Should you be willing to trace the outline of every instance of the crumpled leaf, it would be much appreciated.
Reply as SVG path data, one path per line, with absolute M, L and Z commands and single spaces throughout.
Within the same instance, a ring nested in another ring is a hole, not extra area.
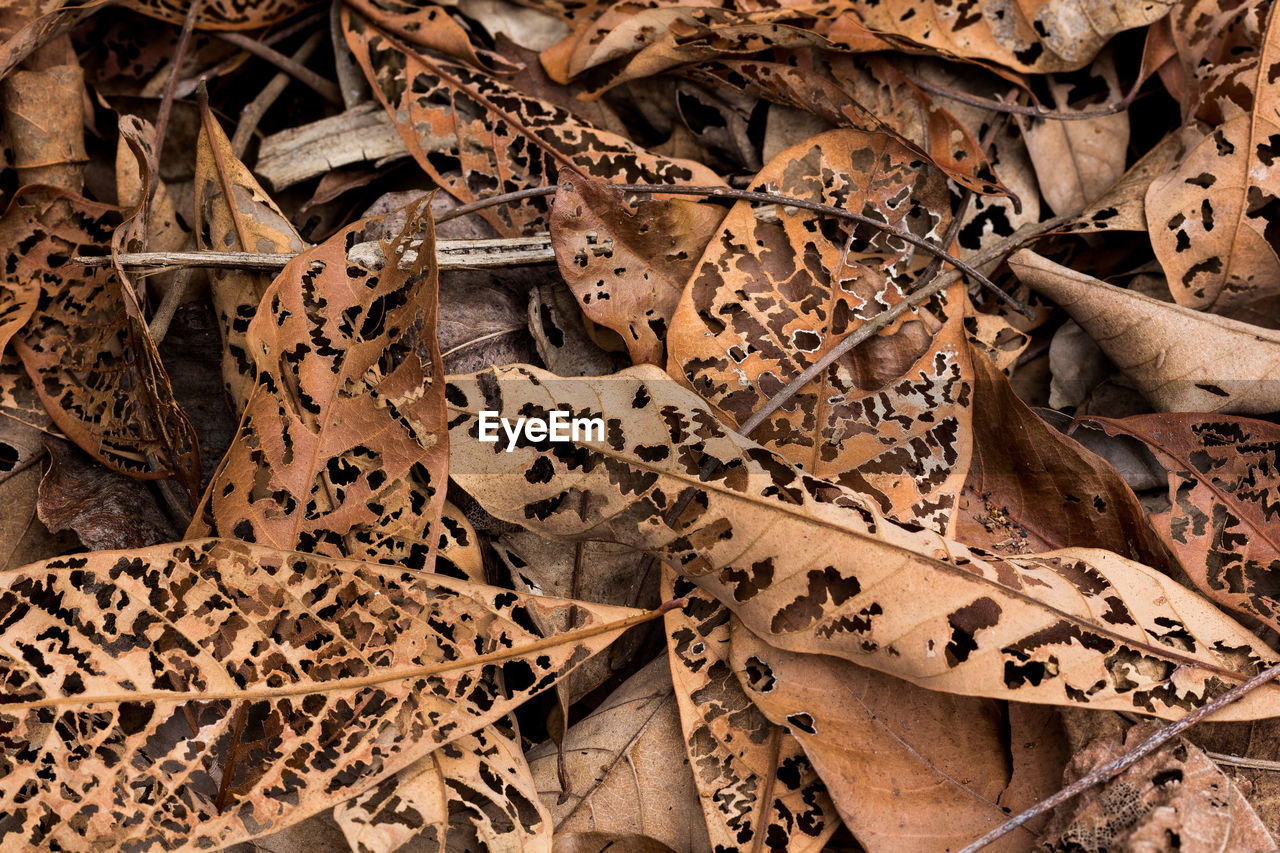
M 13 152 L 13 165 L 17 170 L 20 185 L 37 184 L 52 186 L 77 194 L 83 192 L 85 163 L 84 118 L 85 91 L 83 71 L 79 65 L 60 65 L 49 68 L 14 71 L 3 78 L 0 88 L 3 92 L 3 110 L 7 141 Z
M 782 458 L 724 428 L 700 400 L 652 367 L 635 367 L 610 377 L 565 380 L 528 366 L 511 366 L 451 380 L 448 391 L 453 479 L 493 515 L 551 538 L 608 540 L 657 553 L 735 612 L 751 631 L 782 650 L 835 655 L 935 690 L 1031 702 L 1086 706 L 1175 718 L 1268 664 L 1273 654 L 1248 631 L 1163 574 L 1109 552 L 1084 547 L 1006 559 L 981 554 L 933 533 L 900 526 L 880 516 L 870 499 L 792 468 Z M 483 409 L 502 417 L 547 416 L 553 410 L 606 419 L 604 440 L 581 434 L 577 441 L 479 442 L 478 413 Z M 1239 719 L 1270 715 L 1280 688 L 1264 687 L 1219 713 Z M 672 525 L 664 521 L 679 500 L 684 508 Z M 722 469 L 699 473 L 716 460 Z
M 1275 378 L 1280 367 L 1280 332 L 1153 299 L 1135 291 L 1118 288 L 1055 263 L 1026 249 L 1009 257 L 1009 265 L 1022 281 L 1059 304 L 1096 340 L 1113 363 L 1129 377 L 1157 409 L 1164 411 L 1193 411 L 1259 415 L 1280 410 L 1280 384 Z
M 588 317 L 620 334 L 634 363 L 662 364 L 668 325 L 688 279 L 725 213 L 722 209 L 682 199 L 642 200 L 630 207 L 617 191 L 574 172 L 564 171 L 552 206 L 550 227 L 561 272 Z
M 1206 64 L 1214 78 L 1200 81 L 1201 99 L 1195 118 L 1204 123 L 1189 126 L 1178 166 L 1152 181 L 1145 200 L 1152 244 L 1178 304 L 1274 328 L 1280 300 L 1280 171 L 1272 166 L 1280 144 L 1280 122 L 1275 111 L 1280 92 L 1275 66 L 1280 60 L 1280 29 L 1273 5 L 1248 3 L 1225 7 L 1215 2 L 1191 2 L 1171 20 L 1182 61 L 1194 75 Z M 1207 63 L 1203 54 L 1217 47 L 1227 51 L 1221 62 Z M 1227 28 L 1228 46 L 1214 37 L 1214 25 Z M 1204 20 L 1225 14 L 1226 20 Z
M 1275 842 L 1238 787 L 1200 749 L 1181 738 L 1135 763 L 1103 786 L 1090 789 L 1057 810 L 1042 839 L 1042 848 L 1050 853 L 1087 850 L 1102 850 L 1129 853 L 1152 850 L 1175 850 L 1199 853 L 1218 851 L 1274 851 Z M 1116 735 L 1095 739 L 1075 756 L 1065 775 L 1064 784 L 1074 781 L 1096 767 L 1126 753 L 1160 728 L 1157 723 L 1144 723 L 1131 727 L 1122 738 Z
M 770 721 L 744 690 L 730 662 L 730 613 L 715 599 L 683 580 L 675 581 L 668 568 L 663 570 L 663 598 L 684 597 L 687 602 L 683 608 L 670 610 L 665 615 L 668 657 L 689 760 L 713 849 L 780 849 L 793 853 L 821 851 L 840 823 L 824 784 L 798 743 L 779 720 Z
M 1219 418 L 1198 414 L 1151 414 L 1119 419 L 1087 417 L 1082 422 L 1099 426 L 1108 434 L 1128 436 L 1142 441 L 1167 472 L 1167 505 L 1149 515 L 1154 529 L 1201 591 L 1222 605 L 1248 614 L 1280 630 L 1280 544 L 1273 517 L 1280 494 L 1280 474 L 1275 455 L 1280 445 L 1280 427 L 1265 421 L 1242 418 Z
M 197 142 L 194 186 L 197 248 L 209 250 L 272 253 L 299 253 L 306 246 L 287 218 L 234 153 L 226 135 L 205 104 L 201 109 L 202 123 Z M 244 412 L 256 378 L 257 366 L 246 340 L 245 334 L 272 279 L 270 275 L 241 270 L 209 270 L 214 307 L 218 315 L 223 341 L 222 378 L 236 415 Z
M 321 245 L 294 257 L 266 293 L 246 333 L 247 346 L 258 365 L 258 383 L 235 439 L 209 489 L 205 516 L 197 519 L 188 535 L 219 533 L 287 549 L 389 562 L 430 570 L 437 550 L 435 526 L 443 507 L 448 449 L 444 425 L 442 367 L 434 336 L 437 282 L 432 221 L 414 206 L 402 231 L 370 258 L 347 253 L 352 246 L 381 235 L 382 221 L 375 217 L 347 227 Z M 419 234 L 417 260 L 406 270 L 398 263 Z
M 335 808 L 334 815 L 352 851 L 410 849 L 424 853 L 475 850 L 499 850 L 514 853 L 551 853 L 551 816 L 540 800 L 517 740 L 501 732 L 493 725 L 437 748 L 401 772 Z
M 529 290 L 528 328 L 542 363 L 552 372 L 562 376 L 588 376 L 610 374 L 629 362 L 623 354 L 607 351 L 597 344 L 589 331 L 580 306 L 572 291 L 565 283 L 537 284 Z
M 871 318 L 904 298 L 910 282 L 931 258 L 893 237 L 856 230 L 816 213 L 791 208 L 768 216 L 747 202 L 738 202 L 722 222 L 676 308 L 668 340 L 670 372 L 714 406 L 728 423 L 742 423 L 804 370 Z M 752 436 L 806 471 L 878 498 L 883 511 L 929 526 L 948 519 L 969 463 L 971 373 L 963 325 L 964 285 L 957 283 L 930 308 L 917 308 L 833 364 L 756 429 Z M 777 154 L 750 187 L 856 210 L 937 241 L 945 229 L 945 189 L 941 174 L 922 165 L 904 146 L 886 135 L 837 129 Z
M 600 179 L 624 183 L 684 183 L 721 186 L 722 179 L 702 164 L 651 154 L 624 137 L 596 128 L 560 107 L 523 94 L 490 74 L 437 56 L 411 51 L 351 11 L 343 10 L 347 40 L 379 99 L 390 113 L 415 160 L 437 184 L 461 201 L 470 202 L 485 196 L 553 183 L 563 166 Z M 503 235 L 515 236 L 546 225 L 547 200 L 538 198 L 481 210 L 480 214 Z
M 711 849 L 684 750 L 680 723 L 666 658 L 662 656 L 631 677 L 587 717 L 570 727 L 562 745 L 572 790 L 563 790 L 558 773 L 558 746 L 548 740 L 528 751 L 529 762 L 539 792 L 554 818 L 556 835 L 580 833 L 642 834 L 680 853 L 710 853 Z
M 7 762 L 0 793 L 10 804 L 0 846 L 25 848 L 168 850 L 208 848 L 271 832 L 333 805 L 446 744 L 495 721 L 617 637 L 637 611 L 534 597 L 407 569 L 323 558 L 216 538 L 121 552 L 104 551 L 39 563 L 0 575 L 0 617 L 8 627 L 0 665 L 7 701 L 0 712 Z M 584 631 L 561 638 L 539 639 L 521 626 L 526 608 L 546 614 L 568 607 L 583 615 Z M 496 691 L 488 678 L 505 668 L 511 696 Z

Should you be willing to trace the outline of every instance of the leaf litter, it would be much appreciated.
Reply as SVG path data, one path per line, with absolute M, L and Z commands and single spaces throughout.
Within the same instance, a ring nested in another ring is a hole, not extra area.
M 0 8 L 0 280 L 0 848 L 56 850 L 651 851 L 1272 850 L 1280 833 L 1280 686 L 1258 678 L 1280 662 L 1280 379 L 1279 25 L 1272 0 L 879 2 L 383 0 L 41 4 L 22 0 Z

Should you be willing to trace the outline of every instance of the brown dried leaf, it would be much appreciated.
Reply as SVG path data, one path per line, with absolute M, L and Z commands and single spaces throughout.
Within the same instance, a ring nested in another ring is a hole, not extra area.
M 44 443 L 50 454 L 50 465 L 39 484 L 37 512 L 40 519 L 51 532 L 74 530 L 82 543 L 91 550 L 112 550 L 144 547 L 178 539 L 179 535 L 143 483 L 125 477 L 98 464 L 70 445 L 55 439 L 49 439 Z
M 85 91 L 83 70 L 77 65 L 61 65 L 45 69 L 15 71 L 4 78 L 0 86 L 3 91 L 3 112 L 7 139 L 13 150 L 13 165 L 18 170 L 19 185 L 38 184 L 52 186 L 77 194 L 84 189 L 84 166 L 88 159 L 84 142 L 84 117 Z
M 1109 435 L 1125 435 L 1142 441 L 1167 472 L 1168 494 L 1163 508 L 1149 515 L 1156 532 L 1200 590 L 1220 604 L 1250 615 L 1280 630 L 1280 540 L 1273 517 L 1280 494 L 1280 475 L 1275 456 L 1280 444 L 1280 427 L 1267 422 L 1244 418 L 1218 418 L 1196 414 L 1150 414 L 1118 419 L 1087 417 L 1084 422 L 1099 425 Z
M 559 747 L 548 740 L 527 753 L 539 793 L 554 817 L 556 833 L 641 833 L 681 853 L 711 853 L 684 747 L 680 723 L 665 656 L 654 661 L 624 683 L 589 716 L 570 727 L 562 744 L 571 790 L 563 790 L 558 773 Z
M 741 201 L 731 209 L 692 276 L 671 323 L 669 371 L 713 405 L 729 423 L 741 423 L 803 371 L 871 317 L 903 299 L 910 281 L 930 258 L 909 245 L 876 231 L 872 237 L 817 213 L 787 208 L 772 215 Z M 969 463 L 971 371 L 963 325 L 964 285 L 956 284 L 929 308 L 918 308 L 830 366 L 753 432 L 754 438 L 805 470 L 880 499 L 882 512 L 944 530 Z M 780 153 L 757 177 L 751 187 L 856 210 L 936 241 L 946 226 L 946 192 L 941 173 L 926 168 L 899 142 L 883 134 L 837 129 Z
M 1178 717 L 1272 660 L 1272 653 L 1251 634 L 1208 603 L 1158 572 L 1109 552 L 1083 548 L 1010 558 L 993 558 L 927 531 L 903 527 L 883 518 L 868 498 L 798 470 L 765 449 L 724 429 L 702 401 L 651 367 L 638 367 L 601 379 L 562 379 L 528 366 L 495 369 L 449 382 L 452 477 L 491 514 L 553 538 L 610 540 L 658 553 L 727 606 L 758 636 L 782 650 L 839 656 L 929 688 L 963 694 Z M 606 419 L 605 438 L 555 443 L 519 437 L 514 445 L 478 441 L 478 413 L 483 409 L 511 419 L 561 412 Z M 1221 712 L 1240 719 L 1271 715 L 1279 688 L 1263 688 Z M 672 527 L 664 521 L 678 500 L 685 508 Z M 713 460 L 725 467 L 699 474 Z
M 715 173 L 700 164 L 653 155 L 622 136 L 596 128 L 561 107 L 525 95 L 489 74 L 443 58 L 411 51 L 351 11 L 344 11 L 347 41 L 419 165 L 445 190 L 465 203 L 494 194 L 545 185 L 556 180 L 560 168 L 573 168 L 598 179 L 624 183 L 686 183 L 717 186 L 724 183 Z M 546 224 L 547 200 L 538 198 L 484 210 L 480 214 L 502 234 L 514 236 Z
M 628 361 L 623 354 L 606 351 L 595 342 L 584 318 L 582 310 L 572 291 L 562 282 L 535 285 L 530 291 L 528 309 L 528 329 L 533 338 L 539 357 L 548 369 L 560 376 L 591 376 L 609 374 L 627 365 Z
M 448 452 L 444 421 L 442 366 L 434 335 L 437 289 L 434 237 L 430 216 L 414 205 L 400 235 L 383 241 L 370 259 L 347 250 L 382 234 L 382 219 L 372 218 L 347 227 L 324 243 L 295 257 L 271 285 L 246 333 L 246 344 L 258 367 L 258 382 L 236 437 L 208 491 L 205 517 L 196 521 L 189 535 L 217 532 L 281 548 L 389 562 L 430 571 L 437 548 L 436 524 L 444 503 Z M 417 237 L 417 260 L 406 270 L 399 263 Z
M 633 362 L 662 365 L 668 326 L 683 289 L 725 213 L 720 208 L 680 199 L 642 200 L 632 207 L 612 188 L 571 171 L 563 171 L 552 207 L 550 223 L 559 269 L 590 319 L 617 332 L 625 341 Z
M 1052 853 L 1101 850 L 1125 853 L 1153 850 L 1174 850 L 1199 853 L 1228 850 L 1249 853 L 1275 850 L 1275 842 L 1238 787 L 1218 769 L 1205 753 L 1185 740 L 1179 740 L 1142 759 L 1102 787 L 1089 790 L 1057 811 L 1042 840 L 1043 849 Z M 1133 726 L 1123 735 L 1095 739 L 1076 755 L 1063 778 L 1070 783 L 1096 767 L 1130 751 L 1160 727 L 1155 722 Z
M 1275 378 L 1280 367 L 1280 332 L 1154 299 L 1134 291 L 1118 288 L 1055 263 L 1026 249 L 1010 257 L 1008 264 L 1021 280 L 1059 304 L 1095 339 L 1113 363 L 1127 375 L 1159 411 L 1194 411 L 1243 414 L 1257 414 L 1280 411 L 1280 385 Z
M 1280 29 L 1273 5 L 1246 3 L 1231 7 L 1217 2 L 1193 2 L 1171 20 L 1184 64 L 1198 72 L 1205 47 L 1221 46 L 1205 18 L 1225 12 L 1227 21 L 1214 21 L 1231 31 L 1230 62 L 1213 65 L 1213 74 L 1223 78 L 1200 81 L 1204 89 L 1198 119 L 1211 123 L 1188 126 L 1182 157 L 1176 168 L 1153 180 L 1145 197 L 1151 240 L 1178 304 L 1274 328 L 1280 295 L 1280 171 L 1273 164 L 1280 145 L 1280 123 L 1274 105 L 1280 101 Z
M 200 0 L 201 4 L 196 23 L 196 28 L 210 30 L 246 30 L 263 28 L 279 22 L 318 2 L 318 0 L 255 0 L 251 3 L 240 0 Z M 190 7 L 186 0 L 123 0 L 127 8 L 172 24 L 182 25 Z
M 1177 132 L 1167 135 L 1126 172 L 1114 185 L 1084 208 L 1072 222 L 1064 226 L 1063 230 L 1072 233 L 1120 230 L 1146 232 L 1148 228 L 1145 205 L 1145 199 L 1148 189 L 1155 178 L 1166 173 L 1176 165 L 1181 146 Z
M 687 605 L 665 614 L 669 662 L 687 750 L 713 849 L 720 850 L 785 850 L 789 853 L 820 852 L 840 823 L 824 784 L 794 737 L 780 724 L 768 720 L 744 690 L 730 663 L 730 612 L 715 599 L 683 580 L 675 581 L 669 569 L 663 569 L 663 598 L 684 597 Z
M 0 575 L 0 616 L 8 627 L 0 659 L 0 677 L 8 700 L 0 712 L 9 759 L 0 793 L 11 805 L 0 839 L 5 848 L 174 850 L 218 847 L 272 831 L 330 807 L 448 743 L 492 723 L 616 638 L 636 611 L 533 597 L 406 569 L 284 552 L 229 540 L 203 540 L 123 552 L 100 552 L 39 563 Z M 540 640 L 521 626 L 526 609 L 547 616 L 565 607 L 581 614 L 584 631 Z M 505 669 L 525 686 L 507 695 L 492 688 L 492 675 Z
M 1009 815 L 1000 802 L 1012 781 L 1000 703 L 990 700 L 938 694 L 829 656 L 787 653 L 769 646 L 733 619 L 724 627 L 733 666 L 755 710 L 785 729 L 801 745 L 828 788 L 843 821 L 865 849 L 879 851 L 952 851 L 1006 821 Z M 1024 827 L 990 849 L 998 851 L 1026 851 L 1035 833 Z
M 194 185 L 197 247 L 205 250 L 271 253 L 299 253 L 306 246 L 289 221 L 235 154 L 223 130 L 205 104 L 201 109 L 202 125 L 197 141 Z M 224 347 L 222 371 L 224 385 L 237 415 L 243 414 L 255 382 L 257 367 L 244 336 L 272 279 L 270 275 L 240 270 L 211 270 L 209 274 L 214 307 L 219 318 Z
M 626 833 L 586 832 L 556 833 L 553 842 L 552 853 L 617 853 L 624 850 L 628 853 L 676 853 L 672 848 L 648 836 Z
M 411 766 L 335 808 L 334 815 L 352 851 L 389 851 L 403 849 L 424 853 L 478 850 L 501 851 L 505 853 L 551 853 L 551 815 L 540 800 L 528 766 L 517 739 L 501 732 L 497 726 L 490 726 L 434 750 Z

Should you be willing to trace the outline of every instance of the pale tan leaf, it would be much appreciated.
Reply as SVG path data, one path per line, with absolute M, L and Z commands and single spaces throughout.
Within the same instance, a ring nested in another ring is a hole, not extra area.
M 411 570 L 281 551 L 229 540 L 202 540 L 123 552 L 101 552 L 52 560 L 0 574 L 0 679 L 8 699 L 0 715 L 8 746 L 0 794 L 9 817 L 0 828 L 0 848 L 175 850 L 202 849 L 264 834 L 336 804 L 442 745 L 492 723 L 616 638 L 638 611 L 539 598 Z M 581 614 L 582 629 L 571 635 L 541 639 L 521 626 L 527 609 L 547 616 L 565 607 Z M 496 690 L 490 678 L 505 670 L 511 695 Z
M 920 529 L 902 527 L 882 517 L 868 498 L 795 469 L 778 456 L 726 430 L 698 398 L 652 368 L 636 367 L 610 377 L 562 380 L 535 368 L 514 366 L 454 379 L 449 384 L 452 477 L 492 514 L 550 537 L 609 540 L 656 552 L 734 611 L 752 631 L 780 649 L 845 658 L 932 689 L 1030 702 L 1091 706 L 1176 718 L 1266 665 L 1274 656 L 1254 636 L 1205 601 L 1156 571 L 1104 550 L 1078 549 L 998 559 Z M 549 417 L 554 410 L 605 419 L 604 438 L 587 434 L 563 444 L 518 437 L 515 443 L 478 441 L 481 410 L 503 417 Z M 1222 712 L 1235 719 L 1270 715 L 1280 688 L 1263 688 Z M 672 526 L 664 520 L 679 501 L 682 510 Z
M 1280 332 L 1154 299 L 1134 291 L 1118 288 L 1060 265 L 1025 249 L 1009 258 L 1010 268 L 1025 282 L 1063 307 L 1095 340 L 1115 365 L 1125 372 L 1158 410 L 1259 414 L 1280 410 Z

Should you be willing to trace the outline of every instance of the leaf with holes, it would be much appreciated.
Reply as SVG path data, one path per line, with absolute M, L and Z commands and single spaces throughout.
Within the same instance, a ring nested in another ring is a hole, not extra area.
M 260 0 L 250 3 L 239 0 L 201 0 L 201 6 L 197 15 L 196 28 L 211 30 L 243 30 L 263 28 L 282 21 L 315 4 L 319 0 Z M 191 5 L 181 0 L 125 0 L 124 5 L 133 10 L 154 18 L 182 26 Z
M 205 104 L 201 111 L 201 127 L 197 142 L 194 188 L 197 248 L 224 251 L 297 254 L 305 245 L 289 221 L 235 154 L 223 130 Z M 237 414 L 243 413 L 254 384 L 257 368 L 244 336 L 271 281 L 271 275 L 243 270 L 210 270 L 211 293 L 223 337 L 222 375 L 225 388 Z
M 98 552 L 34 564 L 0 576 L 0 619 L 8 627 L 0 651 L 0 677 L 7 699 L 0 714 L 7 763 L 0 794 L 9 805 L 0 841 L 6 849 L 209 849 L 268 833 L 336 804 L 444 745 L 490 724 L 597 652 L 642 616 L 637 611 L 535 597 L 406 569 L 285 552 L 227 540 L 202 540 L 122 552 Z M 526 627 L 530 612 L 547 615 L 567 607 L 580 614 L 578 633 L 540 639 Z M 490 686 L 499 672 L 505 673 L 509 696 Z
M 1250 633 L 1205 601 L 1155 570 L 1106 551 L 1080 548 L 1008 558 L 991 557 L 933 533 L 885 520 L 869 498 L 796 469 L 779 456 L 727 430 L 701 400 L 652 367 L 637 367 L 609 377 L 567 380 L 527 366 L 512 365 L 449 382 L 451 477 L 490 513 L 551 538 L 612 540 L 657 553 L 733 611 L 753 633 L 782 650 L 839 656 L 933 690 L 1022 701 L 1119 710 L 1176 718 L 1266 666 L 1274 655 Z M 480 411 L 516 422 L 518 418 L 602 419 L 604 430 L 581 431 L 576 440 L 555 443 L 521 432 L 515 441 L 480 441 Z M 1221 712 L 1238 719 L 1270 715 L 1280 687 L 1265 687 Z
M 188 535 L 219 533 L 287 549 L 397 563 L 430 571 L 439 535 L 436 526 L 443 508 L 448 454 L 444 424 L 442 367 L 435 339 L 436 274 L 433 230 L 429 214 L 413 205 L 402 233 L 380 243 L 380 250 L 347 253 L 354 245 L 383 236 L 383 221 L 376 217 L 347 227 L 321 245 L 296 256 L 275 280 L 247 331 L 246 343 L 258 367 L 258 382 L 237 435 L 209 489 L 204 513 Z M 417 240 L 417 260 L 405 266 L 403 253 Z
M 347 40 L 377 95 L 394 120 L 411 154 L 437 184 L 464 203 L 494 194 L 522 190 L 554 183 L 561 168 L 573 168 L 593 178 L 622 183 L 724 185 L 713 171 L 697 163 L 652 154 L 622 136 L 592 126 L 561 107 L 523 94 L 489 73 L 431 54 L 419 53 L 404 46 L 350 10 L 344 16 Z M 502 234 L 515 236 L 546 224 L 548 204 L 544 198 L 533 198 L 480 212 Z
M 669 371 L 723 413 L 729 423 L 743 423 L 793 379 L 869 319 L 904 298 L 908 286 L 931 257 L 893 237 L 817 213 L 794 209 L 763 211 L 739 201 L 724 220 L 688 284 L 671 323 Z M 972 378 L 963 326 L 964 286 L 956 283 L 929 308 L 918 308 L 827 368 L 752 433 L 760 442 L 809 472 L 882 499 L 882 510 L 930 526 L 947 523 L 969 462 Z M 783 151 L 759 174 L 751 187 L 853 210 L 936 241 L 947 226 L 945 180 L 896 140 L 883 134 L 837 129 Z
M 634 363 L 662 364 L 667 328 L 683 288 L 724 214 L 720 208 L 680 199 L 639 201 L 634 207 L 627 205 L 619 192 L 568 170 L 562 173 L 552 208 L 550 225 L 560 271 L 589 318 L 617 332 L 625 342 Z

